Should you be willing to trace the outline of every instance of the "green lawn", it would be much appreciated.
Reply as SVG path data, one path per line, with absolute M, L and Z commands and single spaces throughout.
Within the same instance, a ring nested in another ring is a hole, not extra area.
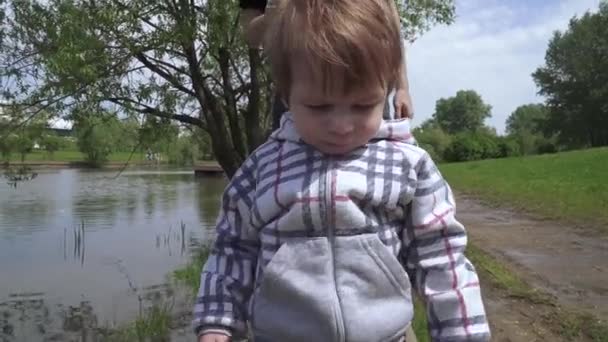
M 461 163 L 442 164 L 438 167 L 455 191 L 475 194 L 494 203 L 505 204 L 556 219 L 574 220 L 578 222 L 597 223 L 604 226 L 608 223 L 608 148 L 593 149 L 527 157 L 489 160 Z
M 85 160 L 85 156 L 79 151 L 58 151 L 54 153 L 52 157 L 46 151 L 35 151 L 25 156 L 25 160 L 33 162 L 80 162 Z M 127 161 L 131 153 L 132 152 L 117 152 L 112 154 L 108 157 L 110 162 L 123 162 Z M 131 161 L 142 161 L 145 157 L 144 153 L 137 152 L 132 155 Z M 21 156 L 17 154 L 13 154 L 11 157 L 11 162 L 18 162 L 21 160 Z

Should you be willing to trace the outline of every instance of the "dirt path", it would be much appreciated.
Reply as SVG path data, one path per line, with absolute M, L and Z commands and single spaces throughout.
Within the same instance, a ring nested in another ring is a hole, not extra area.
M 530 285 L 554 296 L 560 305 L 590 313 L 603 320 L 608 320 L 608 237 L 553 221 L 539 219 L 506 210 L 489 207 L 470 197 L 460 194 L 457 198 L 457 217 L 467 228 L 471 242 L 484 251 L 510 266 Z M 496 341 L 518 341 L 565 340 L 558 336 L 553 337 L 552 333 L 536 323 L 534 316 L 543 314 L 544 308 L 531 304 L 527 304 L 524 300 L 506 297 L 496 289 L 485 289 L 484 295 L 492 324 Z

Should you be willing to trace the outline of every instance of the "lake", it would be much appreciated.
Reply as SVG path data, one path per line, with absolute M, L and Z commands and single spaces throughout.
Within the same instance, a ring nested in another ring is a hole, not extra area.
M 5 336 L 11 336 L 17 341 L 31 341 L 42 340 L 69 325 L 70 314 L 85 308 L 93 313 L 99 325 L 112 325 L 133 319 L 140 309 L 141 302 L 156 297 L 171 296 L 168 277 L 171 272 L 189 261 L 193 249 L 211 238 L 219 204 L 219 198 L 226 182 L 222 177 L 195 178 L 192 170 L 128 170 L 117 176 L 117 171 L 97 171 L 73 169 L 43 170 L 34 180 L 18 184 L 15 189 L 4 182 L 0 183 L 0 319 L 10 331 L 4 331 Z

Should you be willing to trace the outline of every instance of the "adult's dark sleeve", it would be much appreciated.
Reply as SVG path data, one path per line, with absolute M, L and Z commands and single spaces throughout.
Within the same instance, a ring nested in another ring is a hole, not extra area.
M 265 11 L 266 3 L 267 5 L 267 0 L 239 0 L 239 6 L 243 9 L 254 9 L 259 10 L 263 12 Z

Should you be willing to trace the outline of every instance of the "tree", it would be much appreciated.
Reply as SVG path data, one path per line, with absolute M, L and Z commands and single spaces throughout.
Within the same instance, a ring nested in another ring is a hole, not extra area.
M 596 14 L 588 12 L 579 18 L 573 17 L 570 21 L 568 28 L 565 32 L 555 32 L 549 44 L 545 57 L 545 65 L 537 69 L 532 75 L 542 95 L 546 96 L 549 109 L 545 132 L 549 135 L 557 134 L 560 141 L 570 147 L 602 146 L 608 144 L 608 57 L 608 2 L 602 1 Z
M 542 126 L 547 117 L 547 108 L 542 104 L 526 104 L 518 107 L 506 120 L 506 132 L 509 134 L 515 134 L 522 131 L 529 131 L 535 133 L 542 132 Z
M 450 134 L 454 134 L 469 131 L 476 131 L 484 126 L 484 119 L 491 117 L 491 106 L 484 103 L 480 95 L 472 90 L 459 90 L 455 96 L 447 99 L 442 98 L 437 101 L 436 108 L 433 118 L 442 129 Z
M 86 162 L 91 166 L 95 167 L 99 167 L 106 163 L 110 154 L 116 150 L 116 141 L 120 128 L 120 124 L 115 116 L 106 114 L 105 116 L 88 113 L 83 113 L 78 115 L 75 119 L 74 129 L 76 133 L 79 150 L 85 155 Z
M 60 149 L 65 145 L 64 143 L 64 139 L 52 133 L 47 133 L 42 136 L 41 142 L 42 146 L 44 149 L 48 154 L 51 159 L 53 158 L 55 152 Z
M 519 146 L 519 150 L 520 154 L 525 155 L 537 153 L 539 146 L 547 141 L 543 134 L 543 128 L 547 119 L 548 111 L 546 107 L 542 104 L 527 104 L 519 107 L 506 119 L 506 133 L 515 140 Z
M 145 121 L 139 131 L 139 143 L 144 150 L 152 153 L 155 155 L 161 154 L 168 155 L 170 150 L 174 148 L 174 144 L 177 142 L 179 135 L 179 127 L 170 120 L 164 118 L 150 117 L 145 117 Z
M 138 117 L 131 117 L 120 121 L 120 132 L 118 138 L 116 142 L 116 150 L 122 152 L 126 152 L 141 151 L 142 147 L 140 143 L 141 124 Z
M 0 153 L 2 157 L 3 162 L 9 162 L 12 154 L 15 152 L 17 143 L 17 135 L 15 134 L 8 134 L 10 135 L 6 135 L 3 139 L 0 139 Z
M 34 147 L 34 141 L 30 139 L 30 137 L 26 134 L 20 134 L 17 139 L 15 144 L 17 152 L 18 152 L 20 156 L 21 162 L 24 162 L 27 155 L 27 154 L 31 153 Z
M 50 109 L 59 115 L 68 115 L 77 104 L 86 103 L 111 110 L 124 116 L 145 114 L 199 127 L 208 134 L 215 157 L 230 177 L 247 155 L 269 135 L 272 86 L 267 68 L 259 51 L 247 48 L 239 33 L 237 0 L 154 1 L 134 0 L 60 1 L 28 0 L 24 1 L 0 2 L 0 12 L 6 15 L 0 19 L 0 85 L 4 85 L 3 96 L 25 106 Z M 401 13 L 407 28 L 407 38 L 411 40 L 435 23 L 450 23 L 454 16 L 453 0 L 432 0 L 428 1 L 408 1 Z

